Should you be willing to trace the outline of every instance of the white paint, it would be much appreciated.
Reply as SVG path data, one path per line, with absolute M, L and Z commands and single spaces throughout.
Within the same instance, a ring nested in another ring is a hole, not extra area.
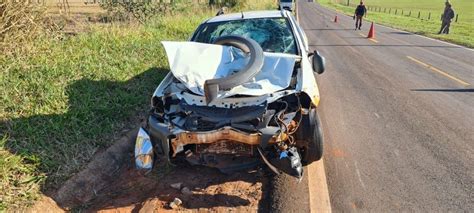
M 364 189 L 366 188 L 366 187 L 363 181 L 362 180 L 359 170 L 357 164 L 357 162 L 354 162 L 354 164 L 356 171 L 359 181 Z

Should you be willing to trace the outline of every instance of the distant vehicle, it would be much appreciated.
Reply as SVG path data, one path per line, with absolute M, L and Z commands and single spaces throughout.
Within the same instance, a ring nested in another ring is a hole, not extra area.
M 294 4 L 293 0 L 279 0 L 279 5 L 278 9 L 280 10 L 282 9 L 290 11 L 293 11 L 294 5 Z
M 154 156 L 165 161 L 169 161 L 175 158 L 183 158 L 193 165 L 203 165 L 217 168 L 226 173 L 250 167 L 263 162 L 276 173 L 285 173 L 301 179 L 303 172 L 303 166 L 321 159 L 323 151 L 323 138 L 318 114 L 319 92 L 315 76 L 324 72 L 324 58 L 316 51 L 310 53 L 306 36 L 292 14 L 288 10 L 233 13 L 214 17 L 201 24 L 194 33 L 190 42 L 163 42 L 168 58 L 171 70 L 157 88 L 152 97 L 151 110 L 147 124 L 141 128 L 137 136 L 135 150 L 135 162 L 138 169 L 152 169 Z

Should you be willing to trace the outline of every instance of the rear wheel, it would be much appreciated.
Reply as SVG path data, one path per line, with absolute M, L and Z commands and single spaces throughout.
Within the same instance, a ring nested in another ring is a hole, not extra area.
M 308 114 L 303 116 L 300 126 L 295 136 L 297 143 L 298 147 L 302 150 L 302 161 L 303 165 L 307 165 L 313 162 L 321 159 L 323 154 L 323 135 L 320 119 L 315 108 L 309 110 Z

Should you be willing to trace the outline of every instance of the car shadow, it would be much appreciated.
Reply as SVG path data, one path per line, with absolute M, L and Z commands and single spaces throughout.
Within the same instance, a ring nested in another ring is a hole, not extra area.
M 264 203 L 260 202 L 262 194 L 263 177 L 257 178 L 255 173 L 240 172 L 232 175 L 225 175 L 214 169 L 181 165 L 165 176 L 158 171 L 150 175 L 143 175 L 137 172 L 132 164 L 133 154 L 132 149 L 123 154 L 131 160 L 120 167 L 117 172 L 111 175 L 111 179 L 101 180 L 106 182 L 106 187 L 98 191 L 94 191 L 95 197 L 85 203 L 73 198 L 69 203 L 55 200 L 58 191 L 70 177 L 76 174 L 101 152 L 137 127 L 143 121 L 148 110 L 150 98 L 155 89 L 167 73 L 169 69 L 153 67 L 126 81 L 94 80 L 86 78 L 74 81 L 65 88 L 65 95 L 68 99 L 67 111 L 61 114 L 48 114 L 17 118 L 1 122 L 0 130 L 9 136 L 4 148 L 13 154 L 25 156 L 27 162 L 37 166 L 36 174 L 44 174 L 43 178 L 36 183 L 41 184 L 41 192 L 56 201 L 59 206 L 64 209 L 83 209 L 89 211 L 94 211 L 112 208 L 132 206 L 137 209 L 147 207 L 146 203 L 155 200 L 164 205 L 176 197 L 180 197 L 184 201 L 182 207 L 189 209 L 205 209 L 219 207 L 247 207 L 252 204 L 256 210 Z M 173 189 L 169 185 L 178 181 L 182 182 L 195 193 L 191 195 L 183 195 L 179 190 Z M 242 198 L 241 194 L 249 188 L 255 189 Z M 95 185 L 85 179 L 82 186 Z
M 154 67 L 146 70 L 126 81 L 94 80 L 85 78 L 74 81 L 65 87 L 64 95 L 68 100 L 67 106 L 63 113 L 53 114 L 42 114 L 26 117 L 15 118 L 1 121 L 0 129 L 2 134 L 9 135 L 5 144 L 5 149 L 15 155 L 22 155 L 25 159 L 25 163 L 35 166 L 36 184 L 41 184 L 41 190 L 44 194 L 49 195 L 59 188 L 69 178 L 83 168 L 98 151 L 113 144 L 115 138 L 120 137 L 123 132 L 134 127 L 139 123 L 140 115 L 144 114 L 148 109 L 150 97 L 156 87 L 168 71 L 167 69 Z M 56 100 L 51 100 L 46 97 L 41 97 L 50 104 Z M 61 112 L 60 108 L 54 111 Z
M 406 32 L 386 32 L 386 34 L 391 34 L 406 35 L 415 35 L 417 34 Z

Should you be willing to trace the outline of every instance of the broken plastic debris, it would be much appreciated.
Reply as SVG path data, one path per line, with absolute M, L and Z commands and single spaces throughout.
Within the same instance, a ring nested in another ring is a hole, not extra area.
M 151 170 L 153 166 L 153 146 L 152 144 L 149 136 L 143 128 L 140 128 L 136 139 L 135 150 L 135 164 L 137 169 L 140 169 Z
M 303 167 L 302 165 L 300 156 L 295 146 L 290 148 L 280 153 L 280 155 L 278 158 L 274 158 L 270 160 L 273 165 L 281 171 L 295 177 L 299 179 L 303 176 Z
M 179 198 L 175 198 L 172 202 L 170 202 L 169 206 L 171 209 L 175 209 L 179 208 L 179 207 L 182 203 L 182 202 Z
M 288 157 L 288 152 L 286 151 L 282 151 L 280 154 L 280 159 L 282 159 Z

